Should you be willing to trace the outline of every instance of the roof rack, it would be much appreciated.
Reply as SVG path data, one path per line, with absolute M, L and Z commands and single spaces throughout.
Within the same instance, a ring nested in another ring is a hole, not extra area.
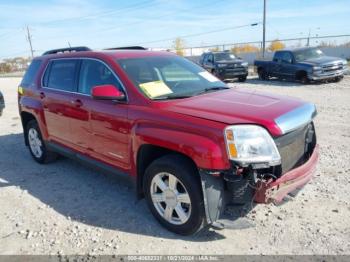
M 91 49 L 87 47 L 83 46 L 78 46 L 80 47 L 71 47 L 67 48 L 55 49 L 47 51 L 44 53 L 42 54 L 45 55 L 56 54 L 60 53 L 73 52 L 90 51 L 91 51 Z
M 119 47 L 107 48 L 103 50 L 147 50 L 147 49 L 141 46 L 130 46 L 126 47 Z

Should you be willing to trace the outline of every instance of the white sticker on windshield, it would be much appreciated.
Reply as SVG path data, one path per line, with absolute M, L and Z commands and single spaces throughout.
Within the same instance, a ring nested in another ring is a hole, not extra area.
M 213 75 L 206 71 L 205 71 L 198 73 L 198 74 L 210 82 L 219 82 L 220 80 Z

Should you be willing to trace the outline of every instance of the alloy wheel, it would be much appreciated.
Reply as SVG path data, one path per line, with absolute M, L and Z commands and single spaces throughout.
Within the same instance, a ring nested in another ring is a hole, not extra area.
M 158 213 L 168 222 L 175 225 L 181 225 L 187 222 L 191 214 L 191 202 L 190 197 L 185 187 L 178 178 L 171 174 L 166 172 L 162 172 L 155 175 L 151 182 L 150 191 L 153 204 Z

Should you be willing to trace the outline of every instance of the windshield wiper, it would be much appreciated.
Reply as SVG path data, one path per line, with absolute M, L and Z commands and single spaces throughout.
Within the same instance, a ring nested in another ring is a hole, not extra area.
M 230 89 L 230 87 L 220 86 L 216 86 L 218 87 L 214 87 L 206 88 L 202 91 L 198 93 L 196 93 L 198 94 L 196 95 L 201 94 L 213 91 L 221 90 Z
M 189 98 L 193 96 L 187 95 L 169 95 L 167 96 L 162 96 L 154 98 L 152 99 L 155 100 L 164 100 L 179 99 Z

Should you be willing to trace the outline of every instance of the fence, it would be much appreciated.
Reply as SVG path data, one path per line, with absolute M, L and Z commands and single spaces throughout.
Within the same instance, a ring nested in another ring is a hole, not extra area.
M 326 55 L 340 57 L 350 60 L 350 35 L 329 35 L 327 36 L 316 36 L 282 39 L 278 39 L 279 42 L 283 44 L 284 47 L 293 48 L 307 46 L 318 46 Z M 261 58 L 262 42 L 260 41 L 254 41 L 250 42 L 246 42 L 226 44 L 209 45 L 205 46 L 185 48 L 182 50 L 185 56 L 194 61 L 197 62 L 201 54 L 204 52 L 212 50 L 218 51 L 227 50 L 232 50 L 237 55 L 245 60 L 249 63 L 252 64 L 255 59 Z M 269 50 L 270 44 L 276 40 L 270 40 L 266 42 L 266 49 L 265 58 L 270 59 L 274 53 Z M 157 50 L 164 50 L 164 48 L 157 48 Z M 173 49 L 166 49 L 170 51 L 175 52 Z

